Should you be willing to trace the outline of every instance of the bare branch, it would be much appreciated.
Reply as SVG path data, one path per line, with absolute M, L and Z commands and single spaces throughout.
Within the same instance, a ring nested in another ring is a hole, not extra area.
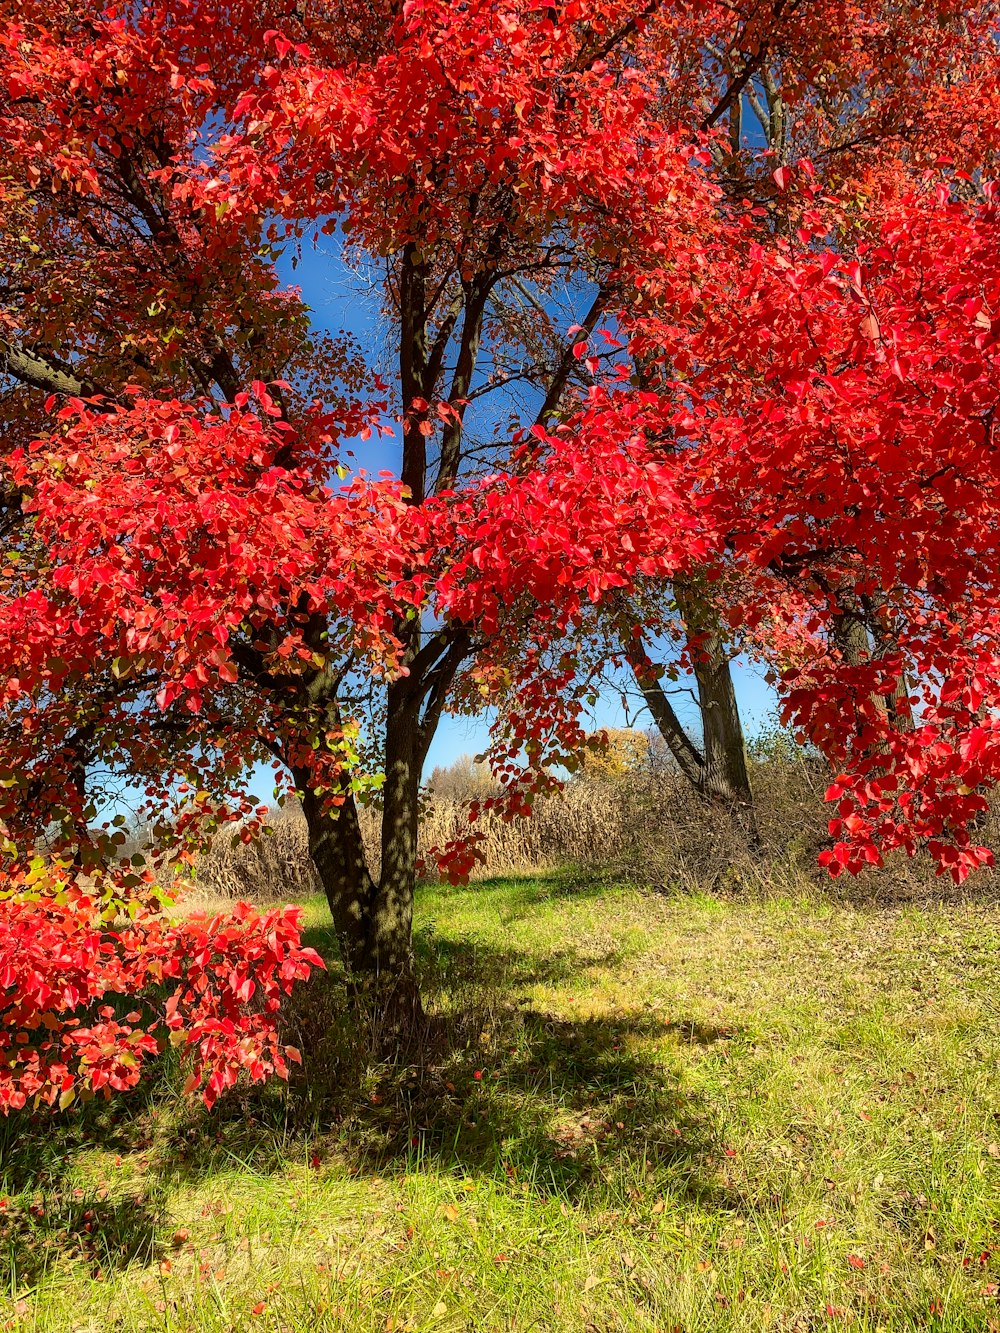
M 572 345 L 566 345 L 562 357 L 551 379 L 545 400 L 536 418 L 538 424 L 544 425 L 547 419 L 553 415 L 556 410 L 573 368 L 577 361 Z M 610 290 L 602 285 L 599 289 L 590 309 L 582 321 L 581 330 L 588 336 L 592 334 L 599 318 L 606 308 L 610 295 Z

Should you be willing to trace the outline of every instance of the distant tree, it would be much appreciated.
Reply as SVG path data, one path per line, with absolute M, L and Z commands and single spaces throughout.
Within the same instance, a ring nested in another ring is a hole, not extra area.
M 487 764 L 477 761 L 467 754 L 462 754 L 446 767 L 436 766 L 432 771 L 426 785 L 431 795 L 452 801 L 463 802 L 480 799 L 496 794 L 498 787 Z
M 588 735 L 586 748 L 581 751 L 581 772 L 584 777 L 605 781 L 619 780 L 631 773 L 637 773 L 645 767 L 649 756 L 649 738 L 646 733 L 629 728 L 608 728 Z

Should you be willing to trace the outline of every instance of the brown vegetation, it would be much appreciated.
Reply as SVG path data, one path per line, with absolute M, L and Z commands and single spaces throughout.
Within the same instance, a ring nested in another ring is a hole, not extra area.
M 688 892 L 721 891 L 798 894 L 813 889 L 838 897 L 890 900 L 949 897 L 953 889 L 923 860 L 896 859 L 890 867 L 857 880 L 830 881 L 815 862 L 826 841 L 829 811 L 822 798 L 828 779 L 824 765 L 778 735 L 757 746 L 750 764 L 760 840 L 751 850 L 741 838 L 738 826 L 701 798 L 653 747 L 644 753 L 639 746 L 627 764 L 590 764 L 557 795 L 538 799 L 531 819 L 508 822 L 491 812 L 477 820 L 481 861 L 473 878 L 480 880 L 568 865 L 611 874 L 644 887 Z M 276 813 L 269 834 L 254 843 L 233 845 L 223 838 L 197 867 L 197 888 L 213 895 L 261 901 L 303 899 L 322 890 L 309 856 L 305 822 L 297 808 Z M 469 834 L 465 800 L 483 796 L 485 777 L 479 767 L 460 759 L 452 769 L 436 771 L 423 802 L 419 852 L 426 859 L 432 848 Z M 381 815 L 375 807 L 360 810 L 362 832 L 369 861 L 377 867 Z M 993 878 L 980 877 L 975 890 L 993 889 Z M 997 841 L 995 826 L 980 831 L 989 842 Z

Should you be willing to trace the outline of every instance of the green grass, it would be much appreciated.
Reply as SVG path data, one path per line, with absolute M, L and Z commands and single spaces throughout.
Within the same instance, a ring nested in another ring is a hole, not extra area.
M 139 1097 L 54 1120 L 12 1119 L 1 1127 L 0 1328 L 51 1330 L 364 1330 L 509 1331 L 916 1329 L 1000 1329 L 1000 908 L 974 905 L 863 910 L 806 902 L 660 898 L 564 876 L 421 890 L 417 939 L 426 992 L 438 1020 L 426 1059 L 390 1067 L 367 1058 L 365 1039 L 348 1031 L 336 973 L 302 992 L 293 1017 L 312 1085 L 234 1094 L 209 1117 L 180 1100 L 173 1067 Z M 316 942 L 329 949 L 322 903 L 306 905 Z

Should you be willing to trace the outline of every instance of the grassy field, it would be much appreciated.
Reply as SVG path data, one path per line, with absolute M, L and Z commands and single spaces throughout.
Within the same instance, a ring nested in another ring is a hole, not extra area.
M 53 1123 L 13 1119 L 0 1128 L 0 1328 L 51 1330 L 476 1330 L 627 1330 L 1000 1329 L 1000 908 L 862 909 L 806 903 L 651 897 L 566 875 L 421 891 L 418 930 L 427 995 L 439 1022 L 430 1056 L 417 1066 L 386 1068 L 366 1059 L 365 1042 L 345 1030 L 336 972 L 303 992 L 294 1021 L 312 1084 L 234 1095 L 209 1117 L 179 1100 L 173 1068 L 141 1098 Z M 318 946 L 331 949 L 319 902 L 306 906 Z

